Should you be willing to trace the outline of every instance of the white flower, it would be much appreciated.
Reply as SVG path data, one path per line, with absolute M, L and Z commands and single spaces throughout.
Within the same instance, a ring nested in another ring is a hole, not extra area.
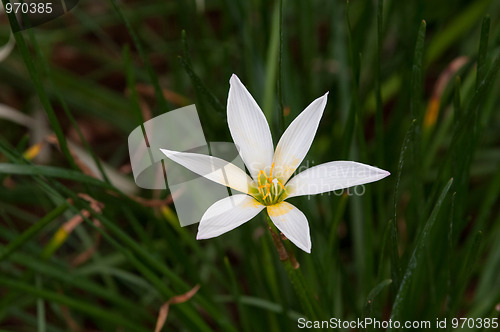
M 263 112 L 237 76 L 233 75 L 230 80 L 230 87 L 227 105 L 227 118 L 232 137 L 251 176 L 233 164 L 218 158 L 206 155 L 172 151 L 160 149 L 166 156 L 175 162 L 208 179 L 236 190 L 242 193 L 221 199 L 208 208 L 201 219 L 196 239 L 205 239 L 215 237 L 227 232 L 250 220 L 265 208 L 272 221 L 281 232 L 300 249 L 310 253 L 311 243 L 307 218 L 299 209 L 284 200 L 291 197 L 317 194 L 346 188 L 376 181 L 388 176 L 389 172 L 374 167 L 351 161 L 335 161 L 312 167 L 291 178 L 292 175 L 303 160 L 312 143 L 325 107 L 328 93 L 313 101 L 289 126 L 278 143 L 275 152 L 270 130 Z

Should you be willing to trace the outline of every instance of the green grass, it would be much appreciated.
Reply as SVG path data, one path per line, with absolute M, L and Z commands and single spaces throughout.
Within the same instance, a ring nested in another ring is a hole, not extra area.
M 297 318 L 354 320 L 366 317 L 404 321 L 448 319 L 448 328 L 453 317 L 492 318 L 499 317 L 500 289 L 500 219 L 499 215 L 500 173 L 500 84 L 497 79 L 500 63 L 500 4 L 493 0 L 438 2 L 429 1 L 310 1 L 114 1 L 80 3 L 70 14 L 33 29 L 15 33 L 16 49 L 0 65 L 0 304 L 0 331 L 66 331 L 71 330 L 152 331 L 163 303 L 200 285 L 198 293 L 183 303 L 171 304 L 164 331 L 270 331 L 297 330 Z M 157 191 L 140 190 L 123 167 L 129 163 L 127 135 L 147 119 L 195 102 L 208 142 L 231 141 L 226 121 L 225 108 L 231 73 L 236 73 L 264 110 L 275 139 L 312 100 L 330 91 L 328 105 L 307 159 L 315 164 L 335 160 L 353 160 L 387 169 L 392 176 L 367 186 L 363 195 L 329 195 L 291 199 L 308 216 L 313 246 L 310 256 L 292 247 L 301 269 L 280 262 L 263 214 L 246 224 L 213 240 L 196 241 L 196 225 L 180 228 L 173 205 L 145 204 L 136 196 L 157 204 L 169 195 L 169 190 Z M 4 104 L 38 120 L 35 126 L 24 126 L 1 110 Z M 27 158 L 26 150 L 53 132 L 58 143 L 48 143 L 36 158 Z M 56 237 L 61 226 L 76 215 L 83 221 L 66 237 Z M 96 249 L 87 261 L 75 267 L 74 258 L 96 245 Z M 10 26 L 0 22 L 0 46 L 8 42 Z M 93 209 L 84 194 L 104 204 L 102 212 L 82 213 Z M 450 64 L 461 55 L 467 57 L 463 67 L 449 72 Z M 82 167 L 82 155 L 96 166 L 92 174 Z M 137 85 L 148 85 L 151 92 L 146 95 Z M 74 155 L 75 141 L 83 151 Z M 448 74 L 441 88 L 434 85 Z M 429 112 L 438 113 L 429 123 Z

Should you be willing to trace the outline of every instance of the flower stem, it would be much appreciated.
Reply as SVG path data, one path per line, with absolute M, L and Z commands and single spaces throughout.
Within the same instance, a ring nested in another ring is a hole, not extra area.
M 274 226 L 268 215 L 267 217 L 266 215 L 270 233 L 273 241 L 275 245 L 281 261 L 291 283 L 296 293 L 300 300 L 302 307 L 309 319 L 313 320 L 317 320 L 318 316 L 318 309 L 320 307 L 306 286 L 303 276 L 299 268 L 300 264 L 298 263 L 292 250 L 289 245 L 287 250 L 279 234 L 274 230 Z

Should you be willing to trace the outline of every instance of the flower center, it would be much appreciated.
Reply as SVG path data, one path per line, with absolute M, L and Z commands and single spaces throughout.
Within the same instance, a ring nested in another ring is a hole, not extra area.
M 287 196 L 285 187 L 281 181 L 277 178 L 273 178 L 273 170 L 275 165 L 273 162 L 270 172 L 269 177 L 262 169 L 259 173 L 257 178 L 258 182 L 252 193 L 256 200 L 262 204 L 267 206 L 276 204 L 284 200 Z

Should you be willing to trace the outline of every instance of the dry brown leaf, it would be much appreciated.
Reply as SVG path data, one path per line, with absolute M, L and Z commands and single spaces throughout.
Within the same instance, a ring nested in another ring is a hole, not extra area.
M 94 178 L 98 178 L 94 172 L 84 163 L 81 160 L 75 152 L 68 146 L 69 151 L 74 160 L 75 164 L 79 167 L 84 174 Z M 58 147 L 59 149 L 59 143 L 55 135 L 56 134 L 50 134 L 50 135 L 46 137 L 46 141 Z
M 441 97 L 448 83 L 454 76 L 457 71 L 468 62 L 468 57 L 462 56 L 453 60 L 440 75 L 436 82 L 434 86 L 432 95 L 426 110 L 424 120 L 424 127 L 427 128 L 433 126 L 435 124 L 439 114 L 440 103 Z
M 61 307 L 61 314 L 64 319 L 65 320 L 69 330 L 73 332 L 80 332 L 83 330 L 82 329 L 78 324 L 72 317 L 68 307 L 63 305 Z
M 57 231 L 54 236 L 53 240 L 55 240 L 58 246 L 62 245 L 75 228 L 83 222 L 85 218 L 89 218 L 92 213 L 86 209 L 82 209 L 78 215 L 76 215 L 64 223 Z M 77 266 L 83 263 L 89 259 L 95 252 L 100 242 L 100 238 L 101 234 L 97 231 L 96 240 L 92 247 L 86 250 L 82 253 L 77 256 L 71 263 L 72 266 Z M 104 207 L 103 203 L 96 200 L 86 194 L 81 193 L 77 195 L 90 203 L 90 208 L 96 213 L 101 213 Z M 96 227 L 102 227 L 101 223 L 97 219 L 93 219 L 93 222 Z M 67 200 L 72 204 L 72 199 Z
M 165 99 L 173 104 L 180 106 L 185 106 L 189 104 L 190 103 L 189 99 L 181 95 L 170 90 L 164 88 L 163 90 L 162 88 L 163 95 Z M 137 92 L 143 95 L 148 97 L 155 98 L 155 94 L 154 87 L 150 85 L 141 84 L 137 84 L 136 87 Z
M 72 260 L 70 264 L 72 267 L 76 267 L 81 265 L 83 264 L 90 259 L 97 250 L 101 242 L 102 234 L 98 232 L 97 231 L 95 240 L 92 246 L 77 256 Z M 98 228 L 101 225 L 99 221 L 95 219 L 93 219 L 94 224 L 99 225 Z
M 165 199 L 146 199 L 138 196 L 130 195 L 129 197 L 135 201 L 146 207 L 159 207 L 171 204 L 173 202 L 172 195 L 167 196 Z
M 162 305 L 159 312 L 155 329 L 155 332 L 160 332 L 163 327 L 164 326 L 168 316 L 169 308 L 170 304 L 174 304 L 183 303 L 190 299 L 196 294 L 200 287 L 200 285 L 196 285 L 195 287 L 186 293 L 174 297 L 170 299 Z

